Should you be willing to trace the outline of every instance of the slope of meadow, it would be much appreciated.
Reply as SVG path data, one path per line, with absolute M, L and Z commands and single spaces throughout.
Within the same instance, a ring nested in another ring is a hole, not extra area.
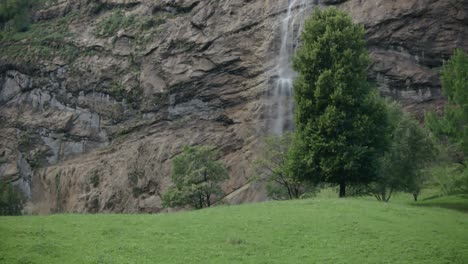
M 319 199 L 282 202 L 270 202 L 238 206 L 225 206 L 198 211 L 155 215 L 65 215 L 18 217 L 0 217 L 0 263 L 468 263 L 468 214 L 441 208 L 419 207 L 398 203 L 382 203 L 361 199 L 339 199 L 317 198 Z

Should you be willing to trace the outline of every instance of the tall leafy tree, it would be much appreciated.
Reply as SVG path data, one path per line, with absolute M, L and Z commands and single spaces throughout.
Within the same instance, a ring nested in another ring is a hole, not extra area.
M 291 152 L 293 169 L 303 177 L 312 181 L 325 182 L 339 185 L 339 195 L 343 198 L 346 194 L 346 186 L 371 182 L 376 177 L 376 157 L 381 155 L 387 145 L 386 135 L 388 128 L 384 104 L 375 98 L 375 88 L 367 81 L 367 69 L 369 62 L 363 27 L 355 24 L 347 14 L 334 8 L 316 9 L 310 18 L 306 21 L 302 37 L 303 42 L 294 59 L 293 66 L 299 75 L 294 84 L 295 99 L 297 104 L 295 116 L 296 132 L 295 144 Z
M 176 157 L 173 161 L 172 175 L 171 175 L 174 185 L 167 190 L 163 195 L 163 205 L 166 207 L 180 207 L 189 206 L 198 209 L 212 206 L 214 202 L 214 198 L 223 195 L 222 190 L 219 185 L 221 181 L 228 180 L 228 172 L 221 162 L 216 161 L 217 153 L 212 147 L 206 146 L 187 146 L 180 155 Z
M 448 102 L 445 107 L 443 115 L 439 116 L 433 112 L 426 113 L 426 124 L 436 136 L 444 142 L 448 143 L 454 146 L 455 151 L 453 157 L 458 162 L 462 164 L 466 168 L 465 160 L 468 154 L 468 55 L 461 50 L 456 50 L 451 58 L 443 67 L 441 75 L 442 89 L 444 95 L 448 98 Z

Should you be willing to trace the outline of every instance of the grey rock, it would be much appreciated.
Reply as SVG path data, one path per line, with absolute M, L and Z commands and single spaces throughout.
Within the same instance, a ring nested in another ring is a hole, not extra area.
M 222 154 L 221 160 L 230 171 L 230 178 L 223 186 L 227 202 L 234 204 L 267 199 L 262 185 L 249 183 L 252 172 L 252 162 L 258 155 L 259 142 L 266 131 L 265 127 L 271 117 L 267 110 L 271 104 L 265 96 L 272 87 L 279 45 L 280 18 L 285 13 L 288 2 L 283 0 L 203 0 L 129 0 L 60 0 L 34 13 L 35 20 L 52 20 L 75 11 L 68 28 L 72 35 L 62 41 L 80 51 L 71 62 L 59 56 L 32 61 L 7 57 L 0 58 L 0 147 L 0 157 L 7 161 L 0 165 L 0 179 L 13 179 L 31 198 L 33 212 L 158 212 L 162 210 L 159 196 L 170 184 L 171 160 L 180 153 L 184 145 L 206 144 L 216 146 Z M 368 75 L 376 81 L 383 93 L 403 101 L 408 108 L 421 113 L 434 102 L 442 102 L 438 69 L 457 47 L 468 50 L 468 2 L 461 0 L 401 0 L 349 1 L 321 0 L 321 4 L 334 5 L 347 11 L 355 21 L 364 24 L 373 62 Z M 122 28 L 109 37 L 97 37 L 94 32 L 99 23 L 116 12 L 142 19 L 162 18 L 159 22 L 143 30 L 133 27 Z M 21 135 L 33 134 L 27 147 L 20 147 Z M 28 162 L 31 157 L 38 157 L 39 167 L 33 170 Z M 98 174 L 100 182 L 94 187 L 90 179 Z M 137 174 L 137 185 L 131 184 L 128 177 Z

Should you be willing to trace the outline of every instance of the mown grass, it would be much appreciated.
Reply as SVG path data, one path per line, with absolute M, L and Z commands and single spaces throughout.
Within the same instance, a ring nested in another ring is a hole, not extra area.
M 155 215 L 62 215 L 0 218 L 0 262 L 5 263 L 466 263 L 468 259 L 468 215 L 454 210 L 419 207 L 397 203 L 383 203 L 360 199 L 315 199 L 285 202 L 274 202 L 237 206 L 228 206 L 190 212 Z

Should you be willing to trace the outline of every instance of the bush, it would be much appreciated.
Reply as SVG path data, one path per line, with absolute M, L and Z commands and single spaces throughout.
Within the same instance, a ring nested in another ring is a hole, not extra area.
M 29 11 L 31 7 L 34 2 L 31 0 L 3 0 L 0 3 L 0 26 L 3 27 L 8 24 L 14 29 L 18 31 L 26 31 L 29 27 L 30 22 L 29 19 Z
M 100 176 L 98 172 L 99 171 L 93 171 L 90 178 L 90 182 L 93 187 L 96 188 L 99 186 L 100 182 Z
M 172 179 L 174 186 L 170 187 L 163 195 L 163 205 L 166 207 L 180 207 L 189 206 L 198 209 L 212 206 L 214 202 L 213 198 L 222 196 L 224 194 L 219 185 L 219 183 L 229 178 L 227 171 L 221 162 L 215 160 L 218 154 L 212 147 L 204 146 L 186 146 L 181 155 L 177 156 L 173 161 Z
M 122 12 L 116 12 L 111 15 L 107 17 L 102 21 L 100 23 L 96 28 L 95 34 L 98 36 L 103 37 L 108 37 L 112 36 L 116 34 L 118 30 L 129 25 L 133 24 L 135 17 L 133 16 L 128 16 L 130 17 L 125 16 Z
M 0 181 L 0 215 L 21 215 L 23 208 L 24 198 L 21 192 L 16 188 L 9 184 L 5 182 Z
M 468 170 L 461 168 L 459 165 L 443 166 L 444 165 L 431 168 L 428 172 L 431 178 L 430 181 L 431 185 L 435 187 L 441 191 L 441 195 L 468 194 Z
M 254 179 L 261 182 L 266 182 L 267 196 L 272 199 L 277 200 L 299 199 L 306 195 L 311 196 L 315 193 L 315 186 L 311 183 L 302 181 L 292 173 L 288 166 L 287 161 L 294 134 L 290 133 L 284 133 L 286 134 L 272 136 L 265 138 L 263 150 L 261 158 L 255 161 L 255 166 L 254 168 L 256 175 Z

